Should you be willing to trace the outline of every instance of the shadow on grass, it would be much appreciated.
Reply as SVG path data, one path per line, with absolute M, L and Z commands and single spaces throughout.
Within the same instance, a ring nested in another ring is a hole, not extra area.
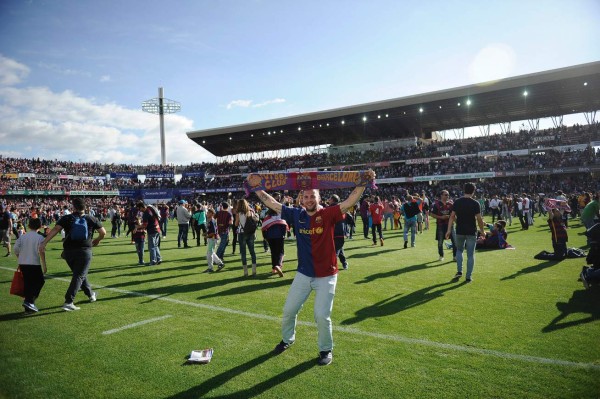
M 286 278 L 273 278 L 270 273 L 267 274 L 260 274 L 255 277 L 247 277 L 239 276 L 228 278 L 209 280 L 188 284 L 174 284 L 166 286 L 156 287 L 145 289 L 139 289 L 130 293 L 120 296 L 105 298 L 99 298 L 99 300 L 109 300 L 122 299 L 131 295 L 144 296 L 148 295 L 157 296 L 168 296 L 183 293 L 200 292 L 217 287 L 222 287 L 228 284 L 239 283 L 254 281 L 254 284 L 236 286 L 228 290 L 217 292 L 200 297 L 202 299 L 206 298 L 243 294 L 273 288 L 285 285 L 291 284 L 292 279 Z M 176 276 L 169 276 L 136 282 L 126 282 L 105 286 L 106 289 L 119 289 L 129 291 L 127 287 L 149 282 L 158 281 L 175 277 L 180 277 L 181 275 Z
M 39 317 L 50 315 L 58 313 L 64 313 L 65 311 L 58 307 L 61 310 L 51 311 L 43 311 L 47 309 L 39 309 L 42 311 L 35 313 L 31 313 L 27 314 L 23 312 L 18 312 L 0 315 L 0 322 L 8 321 L 12 321 L 22 319 L 38 318 Z M 49 309 L 58 309 L 56 307 L 48 308 Z
M 598 307 L 598 303 L 600 303 L 600 290 L 579 290 L 574 292 L 568 302 L 557 302 L 556 305 L 561 314 L 554 318 L 547 326 L 542 329 L 542 332 L 546 333 L 595 321 L 600 319 L 600 307 Z M 563 322 L 569 316 L 578 313 L 589 314 L 589 316 L 581 319 L 571 321 Z
M 551 267 L 561 262 L 561 261 L 548 260 L 544 262 L 522 269 L 512 275 L 501 278 L 500 280 L 503 281 L 516 278 L 522 275 L 526 274 L 539 272 L 549 267 Z
M 262 355 L 245 363 L 235 367 L 211 378 L 204 382 L 188 390 L 169 397 L 171 399 L 197 398 L 205 396 L 215 389 L 223 386 L 236 377 L 239 376 L 264 363 L 276 355 L 273 351 Z M 316 364 L 316 359 L 311 359 L 295 366 L 283 372 L 246 389 L 231 394 L 211 397 L 216 398 L 252 398 L 260 395 L 280 384 L 285 382 L 313 368 Z
M 392 315 L 411 308 L 422 305 L 428 302 L 443 296 L 445 292 L 456 289 L 468 283 L 465 281 L 457 285 L 458 280 L 451 280 L 451 281 L 430 286 L 413 292 L 405 296 L 400 293 L 365 308 L 358 310 L 353 318 L 347 319 L 341 322 L 342 325 L 346 325 L 358 323 L 370 318 L 374 318 Z
M 289 285 L 291 285 L 292 280 L 290 279 L 281 278 L 276 280 L 272 279 L 269 281 L 256 284 L 247 285 L 243 285 L 231 288 L 227 290 L 220 291 L 215 293 L 204 295 L 197 298 L 199 299 L 206 299 L 210 298 L 226 296 L 231 295 L 238 295 L 245 294 L 266 289 L 274 288 Z M 241 278 L 245 280 L 248 278 Z
M 378 256 L 388 252 L 394 252 L 398 251 L 398 248 L 389 248 L 381 250 L 378 246 L 376 251 L 374 246 L 373 248 L 373 252 L 356 254 L 352 254 L 351 257 L 355 259 L 360 258 L 365 258 L 369 257 Z M 363 247 L 366 248 L 370 248 L 368 247 Z M 346 248 L 343 249 L 346 251 Z
M 382 273 L 378 273 L 367 276 L 362 280 L 355 282 L 355 284 L 363 284 L 372 282 L 378 279 L 394 277 L 402 274 L 425 269 L 443 266 L 447 264 L 452 262 L 441 263 L 433 266 L 428 266 L 431 262 L 421 264 L 408 266 L 409 267 L 400 268 L 385 272 Z

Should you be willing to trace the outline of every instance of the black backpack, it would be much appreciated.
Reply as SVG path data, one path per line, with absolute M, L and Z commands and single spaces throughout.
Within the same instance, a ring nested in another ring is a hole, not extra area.
M 252 235 L 256 232 L 257 228 L 257 222 L 254 218 L 254 214 L 253 213 L 250 215 L 246 215 L 246 219 L 245 223 L 243 227 L 243 233 L 247 235 Z

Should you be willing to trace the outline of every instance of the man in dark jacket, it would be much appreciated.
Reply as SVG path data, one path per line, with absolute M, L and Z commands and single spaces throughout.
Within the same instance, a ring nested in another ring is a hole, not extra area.
M 63 229 L 65 230 L 65 239 L 63 242 L 63 256 L 73 273 L 70 284 L 65 295 L 65 302 L 61 308 L 66 311 L 79 310 L 80 308 L 74 305 L 74 300 L 78 291 L 82 289 L 89 298 L 90 302 L 96 302 L 96 294 L 92 289 L 87 279 L 87 275 L 91 264 L 92 256 L 92 247 L 98 246 L 99 242 L 105 237 L 106 231 L 98 219 L 92 216 L 85 214 L 85 203 L 83 198 L 76 197 L 71 201 L 75 211 L 71 214 L 65 215 L 58 220 L 55 226 L 40 245 L 40 252 L 45 253 L 46 244 Z M 76 240 L 72 234 L 75 230 L 80 231 L 88 230 L 85 238 Z M 92 240 L 94 231 L 98 231 L 98 237 Z

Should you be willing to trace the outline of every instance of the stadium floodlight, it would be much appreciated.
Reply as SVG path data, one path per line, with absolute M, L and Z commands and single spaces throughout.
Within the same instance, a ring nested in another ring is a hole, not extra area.
M 587 86 L 588 84 L 588 82 L 584 82 L 584 84 L 582 85 Z
M 181 104 L 178 102 L 164 98 L 163 88 L 159 86 L 158 93 L 158 98 L 150 99 L 142 102 L 142 110 L 149 113 L 158 114 L 160 122 L 161 160 L 162 166 L 166 166 L 165 141 L 164 126 L 164 114 L 167 114 L 179 112 L 181 108 Z
M 458 106 L 459 106 L 460 108 L 461 104 L 459 101 L 457 105 Z
M 526 90 L 523 92 L 523 96 L 526 97 L 528 96 L 528 92 Z
M 367 117 L 365 116 L 364 115 L 362 119 L 364 123 L 365 122 L 367 121 Z
M 419 112 L 422 113 L 423 112 L 423 108 L 421 108 L 423 107 L 419 108 Z
M 471 101 L 469 98 L 466 102 L 466 105 L 469 106 L 471 105 Z
M 341 124 L 344 125 L 345 123 L 344 119 L 343 121 L 342 119 Z

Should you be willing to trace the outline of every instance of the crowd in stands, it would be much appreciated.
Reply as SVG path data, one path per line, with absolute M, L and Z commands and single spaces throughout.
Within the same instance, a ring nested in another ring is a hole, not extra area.
M 373 167 L 379 179 L 404 177 L 427 176 L 481 172 L 508 172 L 516 170 L 534 170 L 576 166 L 588 166 L 600 163 L 600 154 L 589 146 L 584 150 L 572 151 L 559 151 L 541 148 L 565 144 L 588 144 L 600 136 L 599 124 L 579 125 L 534 131 L 524 130 L 469 139 L 436 141 L 429 143 L 419 142 L 417 146 L 388 148 L 383 151 L 365 151 L 340 154 L 307 154 L 283 158 L 259 159 L 219 163 L 206 163 L 181 166 L 169 166 L 167 172 L 162 165 L 136 165 L 89 163 L 34 159 L 9 158 L 0 156 L 0 190 L 63 190 L 110 191 L 124 189 L 192 188 L 198 190 L 220 188 L 241 188 L 246 172 L 266 170 L 283 170 L 291 168 L 334 168 L 342 166 L 354 169 L 363 169 L 376 162 L 386 162 L 386 166 Z M 478 185 L 487 195 L 515 192 L 552 192 L 561 186 L 565 191 L 586 189 L 593 191 L 598 188 L 588 172 L 571 175 L 487 179 Z M 145 174 L 155 172 L 179 173 L 205 171 L 205 176 L 184 176 L 178 182 L 173 178 L 147 178 L 143 181 L 136 178 L 91 179 L 100 176 L 105 177 L 111 173 Z M 505 150 L 514 150 L 531 149 L 529 155 L 483 156 L 455 157 L 461 155 L 476 154 L 480 151 Z M 405 189 L 399 184 L 381 184 L 380 191 L 384 195 L 399 195 Z M 414 183 L 410 189 L 434 191 L 435 185 Z M 445 180 L 442 186 L 460 193 L 460 184 Z M 15 178 L 15 173 L 33 173 L 36 177 Z M 426 162 L 407 164 L 406 160 L 422 159 L 427 158 Z M 67 179 L 67 174 L 88 179 Z

